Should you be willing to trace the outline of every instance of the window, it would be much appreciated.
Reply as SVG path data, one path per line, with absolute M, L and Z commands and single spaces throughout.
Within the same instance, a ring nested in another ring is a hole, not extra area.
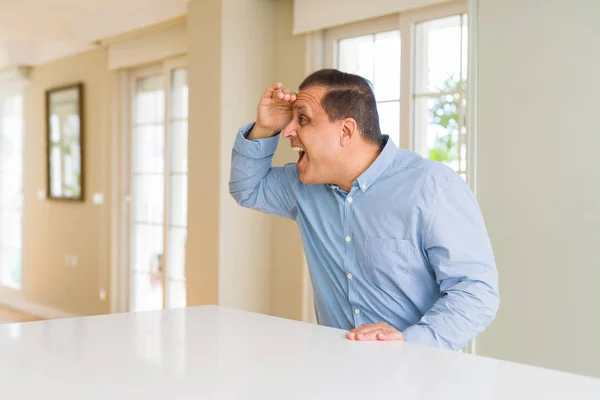
M 187 184 L 188 96 L 187 71 L 183 61 L 166 63 L 160 68 L 140 70 L 133 73 L 130 168 L 130 212 L 131 220 L 129 233 L 130 263 L 130 311 L 136 311 L 186 306 L 185 268 L 185 250 L 187 231 Z
M 21 284 L 22 225 L 23 211 L 23 97 L 19 93 L 0 97 L 0 230 L 0 285 L 20 290 Z
M 398 145 L 415 151 L 425 157 L 443 162 L 467 180 L 467 131 L 466 127 L 467 38 L 467 28 L 466 5 L 460 1 L 371 20 L 325 31 L 325 62 L 327 66 L 363 76 L 373 83 L 382 133 L 388 135 Z
M 390 31 L 343 39 L 338 42 L 338 69 L 363 76 L 373 84 L 380 121 L 380 126 L 382 133 L 389 135 L 395 143 L 399 145 L 400 97 L 400 56 L 401 44 L 399 30 Z
M 416 63 L 413 99 L 414 105 L 414 150 L 425 156 L 445 163 L 466 179 L 466 108 L 467 34 L 466 15 L 462 14 L 423 22 L 417 24 L 415 37 Z

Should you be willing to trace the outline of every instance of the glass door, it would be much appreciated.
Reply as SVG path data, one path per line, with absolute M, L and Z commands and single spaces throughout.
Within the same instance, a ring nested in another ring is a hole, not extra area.
M 187 232 L 187 140 L 188 97 L 187 71 L 183 60 L 166 62 L 159 67 L 140 70 L 132 74 L 132 104 L 130 150 L 130 212 L 129 241 L 130 296 L 129 311 L 139 311 L 186 306 L 185 268 L 185 247 Z

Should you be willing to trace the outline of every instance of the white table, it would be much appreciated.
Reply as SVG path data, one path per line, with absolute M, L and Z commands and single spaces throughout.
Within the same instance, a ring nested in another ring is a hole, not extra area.
M 481 357 L 397 342 L 354 342 L 344 339 L 345 331 L 214 306 L 132 313 L 15 324 L 0 325 L 0 398 L 5 399 L 41 399 L 58 398 L 62 400 L 101 399 L 121 400 L 180 399 L 398 399 L 474 400 L 493 399 L 600 399 L 600 380 Z

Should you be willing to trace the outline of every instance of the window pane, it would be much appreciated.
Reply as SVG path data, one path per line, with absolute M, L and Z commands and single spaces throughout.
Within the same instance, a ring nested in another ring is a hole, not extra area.
M 367 35 L 358 37 L 345 39 L 339 41 L 338 50 L 338 69 L 342 71 L 359 75 L 367 79 L 373 84 L 374 64 L 374 35 Z
M 134 105 L 134 116 L 133 121 L 135 126 L 143 124 L 164 122 L 164 112 L 165 100 L 162 74 L 150 77 L 137 79 L 135 84 Z
M 460 150 L 459 161 L 459 165 L 460 171 L 465 171 L 466 173 L 467 164 L 466 143 L 465 144 L 463 140 L 463 143 L 461 143 Z M 463 133 L 463 139 L 465 135 Z
M 162 270 L 161 263 L 161 259 L 163 251 L 163 227 L 143 224 L 134 224 L 132 228 L 133 240 L 134 246 L 132 250 L 132 257 L 133 271 L 149 273 L 151 271 L 157 273 Z
M 187 233 L 186 228 L 172 227 L 169 228 L 168 249 L 167 277 L 171 279 L 185 280 L 185 253 Z
M 415 86 L 416 94 L 426 93 L 445 92 L 453 90 L 457 85 L 460 78 L 462 41 L 461 36 L 462 29 L 461 16 L 457 15 L 416 24 L 415 48 L 416 52 L 416 75 Z
M 187 69 L 177 69 L 172 72 L 172 95 L 170 133 L 170 180 L 169 195 L 170 201 L 169 224 L 167 241 L 168 245 L 166 270 L 167 274 L 166 293 L 166 308 L 173 308 L 186 307 L 185 264 L 185 258 L 187 227 L 188 141 L 188 100 Z
M 22 208 L 23 197 L 22 180 L 22 175 L 9 170 L 5 171 L 0 170 L 0 214 L 5 210 L 21 210 Z
M 389 135 L 396 145 L 399 145 L 399 125 L 400 105 L 399 101 L 391 101 L 393 102 L 379 103 L 377 105 L 379 117 L 381 133 L 385 135 Z
M 188 120 L 178 121 L 170 123 L 171 147 L 171 172 L 187 172 L 188 168 Z
M 456 171 L 459 171 L 458 137 L 459 133 L 458 118 L 458 103 L 460 96 L 458 94 L 431 98 L 419 98 L 415 100 L 415 151 L 427 158 L 439 161 L 449 166 Z
M 21 249 L 8 249 L 0 248 L 0 285 L 7 286 L 13 288 L 20 288 L 21 282 Z
M 167 308 L 181 308 L 186 307 L 186 290 L 185 281 L 171 280 L 167 280 L 167 294 L 166 298 L 167 302 Z
M 146 311 L 160 309 L 162 308 L 163 302 L 162 283 L 148 273 L 135 272 L 132 275 L 133 282 L 132 311 Z
M 133 129 L 132 150 L 133 159 L 132 162 L 132 169 L 134 173 L 164 172 L 164 154 L 165 150 L 164 139 L 164 128 L 162 124 L 158 125 L 143 125 Z
M 171 118 L 176 119 L 188 119 L 188 92 L 187 73 L 187 69 L 180 68 L 173 71 L 171 77 L 172 81 L 171 100 L 170 111 L 171 109 Z
M 154 175 L 138 175 L 133 177 L 133 196 L 133 207 L 132 214 L 134 222 L 153 223 L 163 223 L 164 213 L 164 175 L 160 174 Z
M 187 207 L 188 185 L 188 179 L 187 175 L 171 175 L 170 198 L 170 225 L 174 226 L 187 227 Z
M 463 89 L 466 89 L 467 80 L 468 60 L 468 27 L 467 14 L 463 14 L 462 17 L 462 73 Z
M 187 68 L 178 68 L 166 74 L 137 80 L 134 96 L 134 128 L 132 142 L 132 254 L 132 310 L 159 309 L 163 307 L 163 292 L 168 307 L 185 307 L 185 269 L 184 264 L 187 215 L 188 123 L 188 95 Z M 167 222 L 164 212 L 165 183 L 168 188 L 169 210 Z M 168 110 L 168 121 L 165 121 L 165 87 L 170 87 Z M 165 123 L 169 123 L 168 146 L 165 140 Z M 165 166 L 166 149 L 170 151 L 167 170 Z M 165 238 L 169 251 L 163 252 Z
M 8 208 L 2 208 L 0 211 L 0 237 L 2 240 L 0 244 L 0 249 L 4 249 L 21 250 L 22 225 L 22 211 Z
M 395 31 L 380 33 L 375 35 L 375 51 L 374 72 L 374 88 L 377 101 L 396 100 L 400 100 L 400 56 L 401 52 L 400 31 Z
M 21 285 L 21 258 L 22 236 L 23 186 L 23 110 L 22 106 L 23 100 L 21 95 L 15 95 L 7 97 L 0 98 L 0 285 L 18 289 Z

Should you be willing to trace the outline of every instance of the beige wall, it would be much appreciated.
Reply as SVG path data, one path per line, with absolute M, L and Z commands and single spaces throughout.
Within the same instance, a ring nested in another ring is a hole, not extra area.
M 222 0 L 222 52 L 221 111 L 220 115 L 222 123 L 221 139 L 220 232 L 220 305 L 264 313 L 270 313 L 270 222 L 266 214 L 248 210 L 239 206 L 230 195 L 228 186 L 230 171 L 231 149 L 239 127 L 255 119 L 258 99 L 272 79 L 274 62 L 273 53 L 273 42 L 274 0 Z
M 600 3 L 593 1 L 565 2 L 561 0 L 546 1 L 541 9 L 538 2 L 479 0 L 479 59 L 478 168 L 479 198 L 496 254 L 502 299 L 497 318 L 477 342 L 478 354 L 585 374 L 600 376 L 600 314 L 597 309 L 600 290 L 600 259 L 598 252 L 600 217 L 600 170 L 597 164 L 600 136 L 594 118 L 600 110 L 600 99 L 597 92 L 600 87 L 600 53 L 597 42 L 600 32 L 596 17 L 600 12 Z
M 271 281 L 271 315 L 298 320 L 302 319 L 303 248 L 298 228 L 295 222 L 287 219 L 276 217 L 270 217 L 272 222 L 271 241 L 271 262 L 272 266 Z M 273 82 L 279 81 L 295 91 L 305 76 L 306 45 L 304 35 L 292 35 L 291 30 L 293 19 L 293 0 L 277 0 L 275 4 L 275 21 L 274 26 L 275 32 L 274 53 L 276 61 Z M 294 162 L 298 156 L 291 150 L 288 140 L 281 140 L 274 161 L 274 165 L 282 165 L 288 162 Z
M 218 304 L 298 319 L 302 313 L 302 247 L 295 223 L 240 208 L 228 194 L 229 165 L 232 142 L 239 126 L 255 119 L 258 98 L 267 85 L 278 79 L 295 88 L 304 76 L 304 37 L 291 35 L 292 0 L 225 0 L 217 1 L 191 2 L 188 19 L 190 106 L 189 238 L 187 252 L 188 305 Z M 98 50 L 66 58 L 35 68 L 27 92 L 27 128 L 25 194 L 24 261 L 23 293 L 25 300 L 68 312 L 85 315 L 109 312 L 109 302 L 118 303 L 118 271 L 109 272 L 111 240 L 117 239 L 117 231 L 111 231 L 109 213 L 119 213 L 119 198 L 112 202 L 109 181 L 120 174 L 109 160 L 119 161 L 114 153 L 120 147 L 111 142 L 110 131 L 120 129 L 119 123 L 111 123 L 109 101 L 120 101 L 118 73 L 108 72 L 107 51 Z M 78 80 L 84 81 L 86 89 L 86 202 L 82 204 L 52 202 L 37 199 L 37 189 L 45 187 L 45 160 L 43 95 L 44 89 Z M 281 164 L 295 157 L 283 141 L 275 162 Z M 77 255 L 80 267 L 74 269 L 64 268 L 65 254 Z M 91 205 L 92 192 L 103 192 L 107 201 L 104 206 Z M 99 289 L 106 289 L 108 297 L 104 302 L 99 300 Z M 115 286 L 111 293 L 109 282 Z
M 188 305 L 214 303 L 295 319 L 302 319 L 302 283 L 303 249 L 295 222 L 240 208 L 228 194 L 231 147 L 239 126 L 255 120 L 258 99 L 266 87 L 275 81 L 282 81 L 287 86 L 296 88 L 304 77 L 305 63 L 305 47 L 304 36 L 291 36 L 293 0 L 223 0 L 204 2 L 191 2 L 188 16 L 190 84 L 190 153 L 198 157 L 190 157 L 188 271 Z M 295 160 L 288 143 L 283 140 L 273 162 L 278 165 Z M 219 120 L 213 119 L 214 114 L 220 116 Z M 205 172 L 218 170 L 219 174 Z M 206 205 L 194 207 L 194 203 Z
M 221 27 L 222 23 L 221 2 L 216 0 L 208 1 L 191 1 L 188 10 L 188 83 L 189 87 L 188 190 L 188 233 L 186 251 L 186 270 L 187 306 L 219 303 L 219 215 L 221 192 L 221 177 L 220 173 L 221 123 L 221 48 L 222 42 Z
M 24 156 L 26 161 L 24 175 L 23 284 L 22 294 L 25 300 L 71 313 L 85 315 L 109 313 L 109 301 L 101 301 L 99 297 L 100 288 L 108 290 L 108 219 L 106 205 L 92 205 L 91 197 L 93 192 L 103 192 L 108 199 L 107 177 L 104 171 L 108 160 L 104 157 L 107 144 L 105 137 L 109 124 L 109 116 L 107 110 L 107 89 L 106 51 L 95 50 L 66 58 L 32 69 L 30 81 L 26 91 L 25 112 L 25 143 Z M 45 95 L 46 89 L 79 81 L 83 82 L 85 91 L 84 106 L 85 130 L 84 134 L 85 202 L 81 203 L 52 201 L 37 198 L 37 190 L 46 188 Z M 65 268 L 64 263 L 66 254 L 78 256 L 78 268 Z
M 190 88 L 189 193 L 187 269 L 188 305 L 215 304 L 265 313 L 270 312 L 270 221 L 266 215 L 239 207 L 228 193 L 229 166 L 233 141 L 240 126 L 255 119 L 257 102 L 261 93 L 273 78 L 273 40 L 274 2 L 270 0 L 210 0 L 190 2 L 188 16 Z

